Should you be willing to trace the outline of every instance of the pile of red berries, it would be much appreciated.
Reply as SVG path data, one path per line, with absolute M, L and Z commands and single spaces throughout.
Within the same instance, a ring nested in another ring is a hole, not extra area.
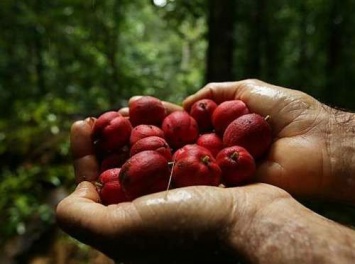
M 256 168 L 255 161 L 263 156 L 269 147 L 272 139 L 271 129 L 266 118 L 255 113 L 251 113 L 243 101 L 239 100 L 226 101 L 219 104 L 209 99 L 203 99 L 194 103 L 189 111 L 176 111 L 168 114 L 161 100 L 150 96 L 144 96 L 129 104 L 129 117 L 123 116 L 115 111 L 105 112 L 96 119 L 92 133 L 92 138 L 101 172 L 98 185 L 101 199 L 103 204 L 113 204 L 131 200 L 144 195 L 169 189 L 197 185 L 203 185 L 218 186 L 222 184 L 227 187 L 237 186 L 249 183 L 252 179 Z

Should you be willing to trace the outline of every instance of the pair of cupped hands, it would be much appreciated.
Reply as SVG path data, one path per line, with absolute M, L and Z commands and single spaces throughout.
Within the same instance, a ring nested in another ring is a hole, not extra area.
M 306 226 L 308 221 L 321 224 L 325 219 L 309 210 L 298 202 L 298 198 L 330 200 L 355 204 L 355 197 L 352 193 L 353 188 L 350 171 L 354 171 L 351 162 L 351 154 L 348 159 L 345 152 L 352 149 L 346 146 L 351 139 L 350 130 L 343 128 L 351 118 L 351 114 L 333 109 L 321 103 L 314 98 L 302 92 L 268 84 L 258 80 L 246 80 L 235 82 L 210 83 L 194 94 L 185 99 L 182 107 L 166 102 L 164 104 L 168 112 L 184 109 L 189 110 L 193 103 L 200 99 L 208 98 L 220 103 L 227 100 L 238 99 L 243 100 L 252 112 L 271 117 L 269 121 L 273 132 L 273 141 L 265 158 L 258 163 L 254 183 L 243 187 L 228 188 L 197 186 L 176 189 L 144 196 L 130 202 L 106 206 L 99 203 L 99 196 L 93 182 L 98 176 L 98 167 L 91 141 L 91 131 L 94 121 L 92 117 L 74 123 L 71 132 L 71 144 L 76 178 L 78 185 L 75 191 L 59 203 L 57 210 L 57 220 L 62 229 L 80 241 L 94 247 L 113 259 L 126 263 L 204 263 L 209 262 L 224 263 L 241 259 L 258 262 L 264 258 L 269 244 L 281 248 L 282 237 L 297 235 L 297 229 L 292 223 L 296 218 L 300 227 Z M 127 107 L 119 110 L 127 115 Z

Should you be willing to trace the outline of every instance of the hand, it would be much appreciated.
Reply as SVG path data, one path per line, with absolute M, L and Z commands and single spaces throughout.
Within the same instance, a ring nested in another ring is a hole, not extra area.
M 266 157 L 258 166 L 256 180 L 278 186 L 294 195 L 301 197 L 323 198 L 355 203 L 355 195 L 353 191 L 355 184 L 355 167 L 354 163 L 355 155 L 354 131 L 355 115 L 333 109 L 321 103 L 312 97 L 302 92 L 272 85 L 256 80 L 247 80 L 238 82 L 211 83 L 186 99 L 183 104 L 185 109 L 189 110 L 193 103 L 202 98 L 210 98 L 219 103 L 227 100 L 240 99 L 246 103 L 250 110 L 264 116 L 271 115 L 269 121 L 273 131 L 274 140 Z
M 82 242 L 94 247 L 113 259 L 125 263 L 237 263 L 241 260 L 253 263 L 351 263 L 355 256 L 355 231 L 336 224 L 308 210 L 279 188 L 264 184 L 256 184 L 235 188 L 224 188 L 200 186 L 176 189 L 144 196 L 130 202 L 107 206 L 98 203 L 99 197 L 94 185 L 89 182 L 82 182 L 72 194 L 63 200 L 57 207 L 57 220 L 60 227 L 70 235 Z M 330 248 L 333 254 L 328 254 Z

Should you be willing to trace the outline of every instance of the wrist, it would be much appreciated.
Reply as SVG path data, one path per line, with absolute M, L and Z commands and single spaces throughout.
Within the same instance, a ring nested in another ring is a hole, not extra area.
M 230 244 L 236 252 L 240 252 L 247 261 L 251 263 L 351 263 L 355 256 L 355 233 L 354 231 L 324 218 L 316 214 L 303 206 L 286 193 L 279 192 L 280 195 L 275 199 L 271 199 L 271 203 L 260 203 L 266 205 L 255 212 L 246 213 L 244 222 L 243 218 L 236 224 L 230 237 Z M 261 200 L 265 200 L 269 198 L 261 193 Z M 249 204 L 250 208 L 255 206 Z
M 326 133 L 327 151 L 329 159 L 329 167 L 331 181 L 327 189 L 327 195 L 329 199 L 355 204 L 355 196 L 353 191 L 355 187 L 355 114 L 334 109 L 328 107 L 328 112 L 330 112 L 329 119 L 329 133 Z

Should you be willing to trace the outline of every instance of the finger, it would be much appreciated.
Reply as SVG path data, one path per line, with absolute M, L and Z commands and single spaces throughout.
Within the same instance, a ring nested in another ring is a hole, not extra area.
M 179 111 L 183 110 L 182 106 L 177 105 L 166 101 L 162 101 L 163 105 L 165 108 L 167 112 L 167 114 L 169 114 L 175 111 Z
M 105 222 L 107 208 L 98 202 L 99 200 L 99 195 L 96 190 L 95 186 L 92 183 L 85 181 L 79 183 L 74 192 L 59 203 L 56 209 L 56 219 L 58 224 L 61 228 L 63 230 L 73 237 L 83 242 L 94 246 L 96 240 L 100 237 L 99 232 L 101 231 L 100 222 Z
M 278 101 L 281 95 L 285 96 L 285 93 L 281 93 L 283 88 L 271 85 L 267 83 L 257 80 L 244 80 L 242 81 L 232 82 L 210 83 L 194 94 L 186 98 L 183 103 L 183 107 L 189 110 L 193 103 L 201 99 L 207 98 L 213 100 L 218 104 L 228 100 L 240 99 L 244 101 L 252 112 L 256 112 L 262 114 L 271 110 L 274 106 L 276 101 Z
M 130 116 L 129 115 L 129 108 L 128 107 L 124 107 L 120 109 L 119 110 L 118 112 L 122 115 L 126 117 Z
M 180 111 L 184 109 L 180 106 L 166 101 L 162 101 L 163 105 L 166 110 L 167 114 L 169 114 L 175 111 Z M 129 115 L 129 108 L 127 107 L 123 107 L 125 108 L 121 108 L 118 112 L 124 116 L 128 117 Z
M 238 87 L 238 82 L 221 82 L 219 83 L 210 83 L 205 86 L 194 94 L 186 98 L 183 102 L 183 108 L 188 111 L 189 111 L 192 105 L 197 101 L 201 99 L 210 99 L 214 101 L 218 104 L 224 101 L 229 100 L 236 99 L 236 90 Z
M 135 95 L 137 96 L 133 96 L 129 99 L 128 103 L 128 107 L 135 101 L 143 97 L 141 96 L 143 95 Z
M 109 206 L 105 206 L 100 203 L 99 204 L 100 198 L 95 185 L 87 181 L 79 183 L 74 192 L 60 202 L 56 209 L 56 216 L 59 226 L 67 233 L 85 243 L 97 246 L 100 238 L 111 240 L 112 236 L 117 236 L 121 231 L 128 232 L 135 219 L 139 221 L 139 216 L 134 213 L 134 208 L 131 203 L 124 203 L 117 205 Z
M 96 180 L 98 175 L 99 169 L 98 163 L 95 156 L 94 146 L 91 138 L 92 128 L 94 124 L 95 120 L 94 118 L 87 118 L 87 119 L 75 122 L 71 128 L 71 134 L 70 139 L 72 155 L 74 160 L 73 162 L 76 181 L 79 182 L 86 180 L 91 181 Z
M 208 84 L 196 93 L 186 98 L 183 103 L 184 109 L 189 109 L 193 103 L 201 99 L 207 98 L 214 100 L 218 104 L 224 101 L 229 100 L 239 99 L 244 101 L 252 112 L 260 113 L 261 114 L 270 112 L 283 98 L 290 97 L 287 93 L 293 93 L 292 90 L 271 85 L 267 83 L 257 80 L 242 80 L 244 81 L 230 82 L 212 83 Z

